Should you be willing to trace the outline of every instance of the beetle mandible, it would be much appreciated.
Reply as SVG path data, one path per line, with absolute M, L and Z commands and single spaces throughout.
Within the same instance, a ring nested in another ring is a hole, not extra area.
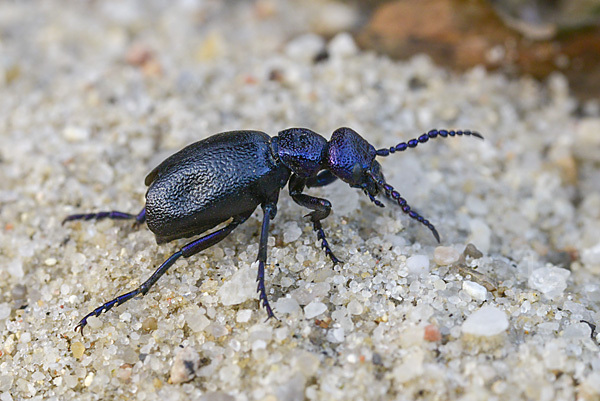
M 218 243 L 249 218 L 260 204 L 263 213 L 258 255 L 257 292 L 269 319 L 274 316 L 267 297 L 264 280 L 269 224 L 276 217 L 279 193 L 287 183 L 292 199 L 298 204 L 312 210 L 308 215 L 323 249 L 334 264 L 340 263 L 328 244 L 321 222 L 331 213 L 331 203 L 327 200 L 302 193 L 305 188 L 325 186 L 339 179 L 364 192 L 376 206 L 384 206 L 377 196 L 382 195 L 396 202 L 407 215 L 429 228 L 436 240 L 440 241 L 439 235 L 433 224 L 412 209 L 401 195 L 386 182 L 379 163 L 374 159 L 409 149 L 436 137 L 471 136 L 484 139 L 479 133 L 466 130 L 432 130 L 418 137 L 389 148 L 376 149 L 353 129 L 343 127 L 334 131 L 329 142 L 319 134 L 304 128 L 291 128 L 281 131 L 274 138 L 260 131 L 235 131 L 219 133 L 190 145 L 169 157 L 150 172 L 144 181 L 148 187 L 145 206 L 138 215 L 116 211 L 70 215 L 63 221 L 99 219 L 133 219 L 139 224 L 146 222 L 149 229 L 154 233 L 158 244 L 199 235 L 227 221 L 225 226 L 190 242 L 172 255 L 143 283 L 136 289 L 105 303 L 82 318 L 74 330 L 83 329 L 89 317 L 98 316 L 140 294 L 144 295 L 169 268 L 181 257 L 189 257 Z

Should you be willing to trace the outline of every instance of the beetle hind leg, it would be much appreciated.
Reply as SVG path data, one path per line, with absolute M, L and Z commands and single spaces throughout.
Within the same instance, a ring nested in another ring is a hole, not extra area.
M 96 317 L 103 313 L 108 311 L 114 307 L 122 304 L 140 294 L 145 295 L 150 289 L 169 268 L 181 257 L 189 257 L 216 244 L 225 238 L 239 225 L 248 219 L 252 212 L 235 217 L 229 225 L 202 237 L 184 246 L 177 252 L 172 255 L 162 264 L 157 268 L 150 278 L 149 278 L 137 288 L 132 291 L 121 295 L 105 303 L 82 318 L 75 328 L 76 331 L 81 330 L 87 325 L 87 320 L 92 316 Z
M 99 220 L 109 218 L 107 219 L 120 220 L 135 219 L 137 224 L 141 224 L 145 222 L 146 218 L 146 209 L 144 208 L 137 215 L 124 212 L 116 211 L 106 211 L 94 213 L 75 214 L 67 216 L 62 222 L 62 225 L 69 221 L 80 220 Z

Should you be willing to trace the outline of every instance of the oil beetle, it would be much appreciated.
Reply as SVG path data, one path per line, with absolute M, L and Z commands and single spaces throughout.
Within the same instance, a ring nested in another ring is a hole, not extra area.
M 418 137 L 391 147 L 377 150 L 355 131 L 349 128 L 340 128 L 334 131 L 330 141 L 309 129 L 291 128 L 280 132 L 274 138 L 260 131 L 236 131 L 220 133 L 190 145 L 169 157 L 148 174 L 144 182 L 149 187 L 146 193 L 146 206 L 136 215 L 117 211 L 70 215 L 63 221 L 99 219 L 134 219 L 139 224 L 146 222 L 159 244 L 182 238 L 194 237 L 226 222 L 225 226 L 190 242 L 172 255 L 139 287 L 100 306 L 82 318 L 75 328 L 83 330 L 89 317 L 98 315 L 140 294 L 144 295 L 169 268 L 181 257 L 189 257 L 220 242 L 238 226 L 247 220 L 259 205 L 263 208 L 262 228 L 259 241 L 257 291 L 269 318 L 274 316 L 267 297 L 264 280 L 269 223 L 276 216 L 279 193 L 287 183 L 292 199 L 298 204 L 312 210 L 308 215 L 324 250 L 333 263 L 340 262 L 329 247 L 321 222 L 330 214 L 331 204 L 328 200 L 303 194 L 305 188 L 325 186 L 339 179 L 364 192 L 376 206 L 385 206 L 375 197 L 382 195 L 396 202 L 407 215 L 429 228 L 439 243 L 439 235 L 433 224 L 412 209 L 401 195 L 385 181 L 380 165 L 375 159 L 414 147 L 436 137 L 473 136 L 483 139 L 479 133 L 466 130 L 432 130 Z

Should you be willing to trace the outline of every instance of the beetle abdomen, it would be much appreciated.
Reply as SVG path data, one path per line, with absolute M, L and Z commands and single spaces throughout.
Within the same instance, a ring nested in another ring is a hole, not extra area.
M 148 226 L 155 235 L 159 243 L 197 235 L 225 221 L 234 216 L 252 212 L 259 204 L 263 203 L 273 191 L 279 191 L 289 175 L 287 169 L 274 159 L 270 150 L 270 137 L 264 133 L 255 131 L 234 131 L 216 135 L 188 146 L 164 161 L 146 178 L 151 184 L 146 194 L 146 209 Z

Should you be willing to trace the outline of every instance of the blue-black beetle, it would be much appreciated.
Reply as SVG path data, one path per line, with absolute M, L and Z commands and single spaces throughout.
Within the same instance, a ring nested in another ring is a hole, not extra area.
M 406 214 L 429 228 L 439 243 L 439 236 L 433 224 L 411 209 L 406 200 L 384 180 L 380 165 L 375 158 L 411 148 L 437 137 L 468 135 L 483 138 L 479 133 L 470 131 L 432 130 L 416 138 L 392 147 L 377 150 L 351 128 L 339 128 L 334 132 L 330 141 L 307 128 L 290 128 L 280 132 L 274 138 L 260 131 L 234 131 L 217 134 L 188 146 L 168 158 L 149 173 L 144 182 L 148 187 L 145 207 L 136 215 L 116 211 L 73 215 L 67 217 L 64 221 L 110 218 L 115 219 L 135 219 L 137 223 L 146 222 L 159 243 L 200 235 L 222 223 L 229 222 L 225 226 L 190 242 L 171 256 L 139 287 L 104 304 L 85 316 L 75 328 L 82 330 L 90 316 L 96 316 L 140 294 L 144 295 L 178 258 L 191 256 L 221 241 L 239 225 L 248 219 L 259 204 L 264 209 L 258 255 L 258 293 L 269 318 L 274 316 L 267 298 L 264 280 L 269 222 L 276 216 L 279 193 L 288 183 L 290 196 L 298 204 L 312 210 L 308 215 L 327 255 L 335 264 L 340 262 L 329 248 L 321 222 L 331 212 L 331 204 L 328 200 L 303 194 L 305 188 L 325 186 L 339 178 L 353 187 L 361 189 L 376 206 L 384 207 L 376 197 L 381 194 L 397 203 Z

